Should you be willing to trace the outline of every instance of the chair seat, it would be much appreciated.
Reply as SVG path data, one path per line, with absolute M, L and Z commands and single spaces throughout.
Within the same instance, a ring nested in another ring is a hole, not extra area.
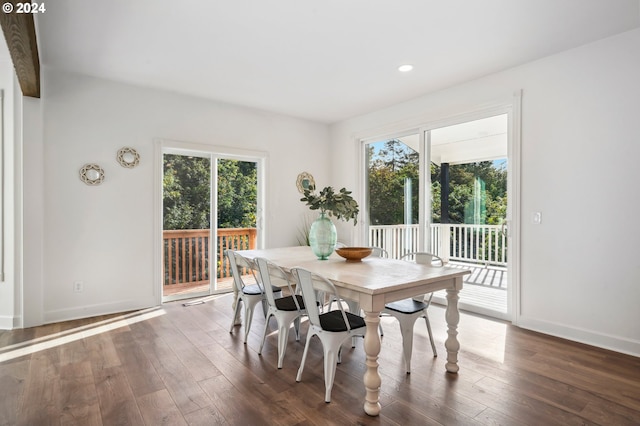
M 278 310 L 287 311 L 296 311 L 297 307 L 294 301 L 293 296 L 286 296 L 281 298 L 275 299 L 275 305 Z M 303 298 L 301 295 L 294 295 L 297 300 L 298 304 L 301 309 L 305 309 Z
M 333 332 L 342 332 L 347 330 L 342 314 L 341 310 L 336 310 L 324 313 L 319 316 L 321 327 L 323 330 Z M 349 312 L 345 312 L 351 330 L 367 326 L 363 318 Z
M 428 305 L 421 301 L 417 301 L 411 298 L 404 299 L 384 305 L 386 309 L 394 311 L 405 314 L 413 314 L 422 311 L 428 307 Z
M 253 285 L 245 285 L 243 288 L 243 293 L 249 295 L 258 295 L 262 294 L 262 290 L 260 286 L 256 284 L 251 284 Z M 283 290 L 279 287 L 275 286 L 271 286 L 274 293 L 278 293 L 282 291 Z

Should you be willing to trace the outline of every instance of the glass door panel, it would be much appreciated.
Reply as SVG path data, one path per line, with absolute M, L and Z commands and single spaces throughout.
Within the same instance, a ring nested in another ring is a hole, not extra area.
M 209 157 L 188 156 L 164 153 L 163 161 L 163 297 L 173 299 L 209 294 L 210 288 L 209 252 L 211 191 L 211 161 Z
M 398 258 L 407 253 L 418 250 L 420 246 L 420 202 L 419 198 L 420 188 L 419 170 L 420 164 L 419 146 L 420 142 L 419 133 L 405 136 L 373 142 L 366 145 L 367 182 L 367 205 L 368 245 L 385 249 L 391 258 Z
M 432 225 L 429 233 L 432 250 L 452 266 L 471 270 L 472 274 L 465 277 L 465 289 L 461 294 L 460 306 L 468 310 L 503 318 L 507 313 L 507 237 L 504 231 L 507 209 L 507 140 L 508 114 L 495 116 L 431 130 L 426 132 L 425 138 L 430 141 L 430 149 L 432 193 Z M 435 298 L 444 300 L 444 292 L 437 292 Z
M 217 237 L 216 248 L 217 278 L 215 290 L 220 291 L 231 291 L 233 283 L 228 261 L 224 255 L 225 250 L 244 250 L 257 248 L 257 240 L 258 196 L 257 163 L 253 161 L 246 161 L 220 158 L 217 162 Z M 246 270 L 248 276 L 245 281 L 250 281 L 254 277 Z

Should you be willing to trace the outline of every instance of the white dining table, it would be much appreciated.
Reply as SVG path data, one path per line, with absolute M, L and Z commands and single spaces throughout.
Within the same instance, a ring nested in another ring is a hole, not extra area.
M 458 360 L 459 343 L 457 339 L 459 318 L 458 304 L 459 292 L 463 286 L 463 276 L 470 273 L 466 270 L 443 267 L 437 267 L 400 260 L 375 257 L 368 257 L 359 262 L 348 262 L 334 252 L 327 260 L 318 260 L 308 246 L 288 247 L 237 251 L 243 256 L 250 259 L 262 257 L 271 261 L 288 271 L 295 267 L 303 268 L 327 278 L 334 283 L 340 296 L 358 303 L 365 314 L 366 330 L 364 340 L 364 348 L 366 356 L 366 369 L 363 380 L 366 391 L 364 409 L 367 414 L 373 416 L 379 415 L 381 408 L 379 398 L 382 381 L 378 371 L 378 358 L 381 347 L 381 340 L 378 330 L 381 311 L 387 303 L 444 289 L 446 293 L 447 304 L 445 316 L 447 324 L 447 338 L 444 344 L 447 352 L 446 372 L 457 373 L 459 369 Z

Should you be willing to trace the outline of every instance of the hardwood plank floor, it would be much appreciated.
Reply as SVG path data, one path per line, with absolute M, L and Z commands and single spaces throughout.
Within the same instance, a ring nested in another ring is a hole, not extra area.
M 433 358 L 424 322 L 416 322 L 411 375 L 404 374 L 401 335 L 393 317 L 383 317 L 384 331 L 380 361 L 382 413 L 375 419 L 363 413 L 365 357 L 361 342 L 353 350 L 346 342 L 342 362 L 338 367 L 330 405 L 324 403 L 323 358 L 318 340 L 312 344 L 301 383 L 294 382 L 304 346 L 306 323 L 302 328 L 302 340 L 298 343 L 291 332 L 283 369 L 277 370 L 277 339 L 274 321 L 261 356 L 257 354 L 264 322 L 258 306 L 247 345 L 242 344 L 242 329 L 236 326 L 232 335 L 227 331 L 231 320 L 230 296 L 226 294 L 186 308 L 181 302 L 168 303 L 157 309 L 47 325 L 26 330 L 0 331 L 0 425 L 264 425 L 327 425 L 416 425 L 640 425 L 640 359 L 524 330 L 500 322 L 462 313 L 459 329 L 460 350 L 458 375 L 444 373 L 446 326 L 443 307 L 431 306 L 430 317 L 440 357 Z

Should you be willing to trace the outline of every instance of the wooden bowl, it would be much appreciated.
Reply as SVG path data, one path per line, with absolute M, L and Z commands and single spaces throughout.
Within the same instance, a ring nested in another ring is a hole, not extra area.
M 336 253 L 342 257 L 345 258 L 347 262 L 360 262 L 364 258 L 368 256 L 372 253 L 372 249 L 368 247 L 343 247 L 335 249 Z

